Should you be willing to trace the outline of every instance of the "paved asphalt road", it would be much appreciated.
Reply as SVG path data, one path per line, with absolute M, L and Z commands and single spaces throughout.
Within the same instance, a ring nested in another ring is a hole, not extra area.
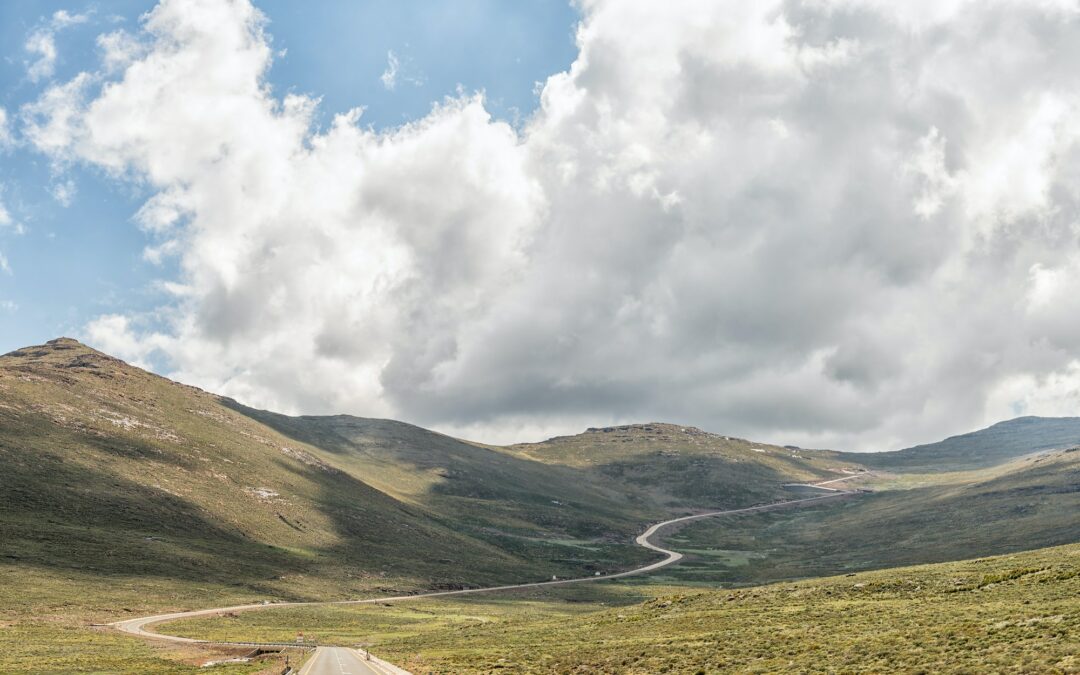
M 725 515 L 735 515 L 805 506 L 810 503 L 851 496 L 857 493 L 837 490 L 824 495 L 745 508 L 703 513 L 673 519 L 652 525 L 635 540 L 638 545 L 665 554 L 666 559 L 625 572 L 587 577 L 501 586 L 358 600 L 319 602 L 291 602 L 244 605 L 183 612 L 131 619 L 116 622 L 111 625 L 121 631 L 143 637 L 190 643 L 202 643 L 208 641 L 159 634 L 150 629 L 152 625 L 178 619 L 276 607 L 326 605 L 370 604 L 409 600 L 431 597 L 472 594 L 555 585 L 563 585 L 619 578 L 646 573 L 671 565 L 682 558 L 683 554 L 654 545 L 649 540 L 661 530 L 671 525 L 687 521 Z M 327 657 L 328 653 L 351 653 L 350 649 L 322 647 L 310 663 L 319 668 L 330 668 L 330 670 L 313 670 L 310 675 L 322 675 L 329 672 L 338 675 L 346 671 L 332 669 L 337 667 L 335 657 Z M 378 662 L 382 670 L 373 670 L 357 658 L 353 659 L 367 670 L 356 669 L 359 674 L 376 673 L 382 675 L 405 672 L 385 662 Z M 816 483 L 807 487 L 819 487 L 825 483 Z M 320 661 L 331 661 L 330 665 L 323 665 Z M 301 675 L 309 675 L 305 668 Z M 344 654 L 340 659 L 345 662 Z
M 390 675 L 395 672 L 376 660 L 367 661 L 354 649 L 339 647 L 320 647 L 314 655 L 299 672 L 302 675 Z

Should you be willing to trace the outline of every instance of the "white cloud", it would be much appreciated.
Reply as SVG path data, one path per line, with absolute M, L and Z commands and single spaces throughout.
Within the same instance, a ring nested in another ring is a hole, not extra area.
M 14 144 L 14 139 L 8 114 L 5 108 L 0 107 L 0 152 L 9 148 Z
M 51 24 L 54 29 L 61 29 L 75 25 L 86 23 L 89 19 L 89 13 L 73 14 L 65 10 L 57 10 L 52 16 Z
M 89 323 L 84 330 L 86 340 L 104 351 L 141 367 L 148 367 L 149 358 L 157 343 L 157 339 L 152 336 L 135 336 L 133 323 L 127 316 L 112 314 L 98 317 Z
M 144 53 L 144 46 L 133 36 L 125 30 L 119 29 L 112 32 L 98 36 L 96 42 L 102 54 L 102 64 L 106 72 L 113 73 L 126 67 L 133 61 Z
M 396 88 L 396 84 L 399 66 L 400 64 L 398 58 L 392 50 L 387 52 L 387 67 L 380 77 L 380 79 L 385 89 L 392 91 Z
M 77 193 L 77 187 L 73 181 L 70 179 L 54 184 L 50 190 L 51 195 L 60 205 L 66 208 L 71 206 Z
M 337 116 L 325 131 L 312 128 L 313 98 L 272 95 L 263 80 L 272 56 L 259 12 L 243 0 L 165 0 L 146 18 L 142 51 L 126 60 L 116 81 L 90 96 L 91 74 L 50 89 L 24 111 L 26 139 L 57 161 L 85 161 L 156 191 L 135 218 L 152 239 L 147 257 L 177 256 L 183 275 L 156 331 L 116 314 L 90 324 L 89 338 L 103 348 L 143 361 L 160 351 L 179 378 L 263 406 L 289 411 L 390 415 L 496 440 L 624 420 L 666 419 L 765 440 L 876 449 L 942 437 L 1010 414 L 1071 411 L 1080 387 L 1080 330 L 1073 330 L 1080 291 L 1080 236 L 1073 224 L 1080 205 L 1079 87 L 1080 27 L 1064 5 L 1017 3 L 936 3 L 924 13 L 890 3 L 860 1 L 791 3 L 583 1 L 576 63 L 543 84 L 540 110 L 520 131 L 490 118 L 481 97 L 463 95 L 443 102 L 422 120 L 381 134 L 362 127 L 359 111 Z M 402 78 L 391 53 L 388 81 Z
M 27 66 L 27 76 L 33 82 L 52 77 L 54 73 L 58 54 L 54 34 L 51 30 L 41 29 L 31 33 L 25 44 L 25 50 L 36 59 Z
M 35 29 L 28 37 L 24 49 L 36 59 L 27 65 L 27 75 L 31 82 L 35 82 L 50 78 L 54 75 L 58 54 L 55 38 L 57 32 L 71 26 L 86 23 L 89 18 L 89 14 L 72 14 L 63 9 L 55 12 L 47 25 Z
M 918 149 L 912 159 L 905 168 L 920 177 L 923 184 L 921 192 L 914 204 L 914 212 L 924 218 L 931 218 L 938 212 L 955 189 L 956 179 L 948 173 L 945 160 L 945 141 L 937 128 L 931 128 L 927 135 L 918 140 Z
M 407 58 L 404 61 L 391 49 L 387 54 L 387 67 L 379 78 L 385 89 L 389 91 L 395 90 L 399 81 L 418 87 L 422 86 L 427 82 L 424 74 L 413 64 L 412 60 Z
M 81 133 L 81 117 L 85 101 L 86 92 L 93 79 L 90 74 L 83 72 L 68 82 L 50 87 L 37 100 L 22 106 L 21 113 L 24 123 L 22 130 L 24 136 L 35 148 L 52 156 L 56 162 L 68 161 L 75 150 L 77 134 Z
M 0 234 L 7 234 L 8 232 L 18 235 L 24 234 L 25 230 L 21 223 L 16 222 L 10 213 L 2 200 L 0 200 Z M 8 259 L 2 250 L 0 250 L 0 272 L 8 276 L 12 276 L 13 272 Z M 0 301 L 0 307 L 9 311 L 14 311 L 14 307 L 7 307 Z M 3 186 L 0 184 L 0 197 L 3 193 Z
M 5 233 L 10 232 L 16 235 L 20 235 L 25 234 L 25 227 L 14 219 L 1 198 L 0 200 L 0 233 Z M 0 198 L 3 194 L 3 186 L 0 184 Z

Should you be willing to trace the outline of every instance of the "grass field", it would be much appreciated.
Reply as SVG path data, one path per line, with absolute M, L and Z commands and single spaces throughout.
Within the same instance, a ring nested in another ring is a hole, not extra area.
M 213 617 L 202 617 L 171 622 L 160 627 L 160 631 L 166 634 L 222 640 L 292 641 L 299 631 L 322 644 L 355 645 L 430 634 L 439 635 L 473 626 L 569 619 L 610 607 L 629 606 L 654 597 L 668 589 L 663 587 L 602 584 L 598 583 L 574 587 L 560 587 L 377 604 L 272 609 Z
M 575 576 L 626 569 L 654 558 L 632 541 L 647 523 L 676 515 L 794 497 L 782 483 L 813 481 L 859 471 L 855 456 L 766 445 L 669 424 L 643 424 L 597 429 L 540 443 L 500 448 L 465 442 L 403 423 L 343 416 L 294 418 L 268 413 L 147 373 L 67 339 L 0 356 L 0 672 L 196 672 L 198 663 L 230 654 L 153 646 L 90 625 L 161 612 L 272 600 L 331 600 Z M 377 641 L 389 653 L 453 673 L 459 664 L 445 650 L 448 635 L 527 634 L 530 626 L 586 626 L 595 612 L 641 602 L 661 593 L 691 594 L 693 590 L 981 555 L 1080 540 L 1080 451 L 1018 459 L 1026 432 L 1039 447 L 1070 435 L 1072 422 L 1030 421 L 992 430 L 1006 464 L 942 472 L 971 454 L 971 438 L 915 469 L 873 477 L 881 492 L 827 507 L 701 522 L 672 535 L 671 541 L 689 554 L 684 563 L 645 580 L 566 591 L 350 609 L 278 610 L 174 627 L 232 639 L 255 634 L 291 637 L 300 625 L 331 640 Z M 220 665 L 215 672 L 260 672 L 265 664 Z M 566 663 L 553 642 L 539 666 Z M 496 670 L 515 663 L 479 660 Z M 630 660 L 618 643 L 609 651 Z
M 989 469 L 919 477 L 915 486 L 896 475 L 877 480 L 877 487 L 892 487 L 851 500 L 822 504 L 811 508 L 710 519 L 691 524 L 667 539 L 672 548 L 691 554 L 686 563 L 664 572 L 669 583 L 723 582 L 741 584 L 829 575 L 847 572 L 1006 553 L 1080 541 L 1080 450 L 1043 453 Z M 741 557 L 721 554 L 716 551 L 743 551 L 754 560 L 744 565 Z
M 706 591 L 650 585 L 645 579 L 528 595 L 408 602 L 389 606 L 263 611 L 226 618 L 190 620 L 167 625 L 167 632 L 271 639 L 285 636 L 299 624 L 330 643 L 371 645 L 374 652 L 417 673 L 549 673 L 594 672 L 644 673 L 797 672 L 1080 672 L 1080 544 L 1013 555 L 863 573 L 750 588 Z

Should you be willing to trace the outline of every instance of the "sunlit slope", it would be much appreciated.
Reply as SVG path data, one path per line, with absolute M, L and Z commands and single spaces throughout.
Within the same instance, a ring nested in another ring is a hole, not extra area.
M 1031 453 L 1080 445 L 1080 417 L 1054 418 L 1022 417 L 998 423 L 984 429 L 947 438 L 941 441 L 892 452 L 868 453 L 838 453 L 838 458 L 845 459 L 878 469 L 909 473 L 969 470 L 988 467 Z
M 86 570 L 105 575 L 147 575 L 240 585 L 269 594 L 300 596 L 330 593 L 338 597 L 378 585 L 429 586 L 549 576 L 552 568 L 565 573 L 559 562 L 530 560 L 467 535 L 368 484 L 361 477 L 321 459 L 319 450 L 285 436 L 221 404 L 216 396 L 157 377 L 68 340 L 60 340 L 0 357 L 0 518 L 4 531 L 0 564 L 27 570 Z
M 582 536 L 636 533 L 645 521 L 695 509 L 745 505 L 792 497 L 783 484 L 841 477 L 861 472 L 861 466 L 818 452 L 755 443 L 670 424 L 644 424 L 598 429 L 537 443 L 499 447 L 474 444 L 400 422 L 340 415 L 289 417 L 232 404 L 235 409 L 294 438 L 326 452 L 320 456 L 336 466 L 347 467 L 385 492 L 465 523 L 481 523 L 485 527 L 561 529 Z
M 648 520 L 660 518 L 666 511 L 631 487 L 624 489 L 572 467 L 553 466 L 494 448 L 466 442 L 401 422 L 341 415 L 291 417 L 252 409 L 230 402 L 236 410 L 316 449 L 321 459 L 352 474 L 440 522 L 528 558 L 567 557 L 587 566 L 590 557 L 605 570 L 615 562 L 643 560 L 649 556 L 631 543 Z
M 534 621 L 511 618 L 407 635 L 387 635 L 372 648 L 417 673 L 567 673 L 590 672 L 640 674 L 664 673 L 881 672 L 973 673 L 996 672 L 1075 672 L 1080 669 L 1080 544 L 1000 557 L 912 567 L 746 589 L 694 592 L 660 597 L 643 604 L 570 617 Z
M 342 415 L 289 417 L 228 402 L 235 410 L 319 451 L 318 457 L 461 531 L 528 558 L 568 557 L 588 569 L 610 570 L 615 562 L 647 559 L 643 550 L 625 547 L 647 522 L 702 509 L 740 506 L 792 497 L 782 484 L 848 475 L 859 471 L 857 465 L 801 450 L 753 443 L 668 424 L 634 425 L 504 448 L 471 443 L 400 422 Z
M 651 557 L 631 540 L 648 521 L 698 509 L 748 504 L 785 497 L 781 483 L 835 476 L 855 466 L 792 449 L 761 445 L 668 425 L 641 425 L 611 432 L 594 431 L 541 444 L 498 448 L 465 442 L 399 422 L 348 417 L 288 417 L 249 409 L 236 402 L 150 374 L 66 338 L 0 356 L 0 515 L 5 531 L 1 564 L 24 570 L 65 570 L 227 584 L 273 597 L 340 597 L 374 588 L 441 587 L 586 574 L 631 566 Z
M 829 453 L 765 444 L 711 433 L 692 427 L 660 423 L 652 423 L 590 429 L 582 434 L 554 438 L 544 442 L 509 446 L 508 451 L 553 466 L 574 467 L 601 481 L 630 488 L 643 493 L 651 500 L 670 507 L 687 505 L 728 507 L 792 497 L 782 487 L 783 483 L 820 481 L 854 474 L 862 470 L 859 464 Z
M 930 475 L 902 475 L 882 481 L 873 492 L 853 501 L 825 504 L 809 509 L 714 520 L 692 524 L 668 540 L 673 547 L 691 554 L 686 565 L 674 572 L 680 581 L 703 580 L 750 583 L 833 574 L 847 571 L 963 559 L 971 556 L 1000 554 L 1080 541 L 1080 448 L 1033 455 L 980 471 Z

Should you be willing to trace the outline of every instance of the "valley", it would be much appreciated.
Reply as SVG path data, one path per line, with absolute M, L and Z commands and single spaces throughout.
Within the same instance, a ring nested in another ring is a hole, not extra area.
M 990 576 L 1039 567 L 1037 592 L 1055 609 L 1062 645 L 1074 645 L 1078 602 L 1070 602 L 1080 525 L 1080 420 L 1022 418 L 926 447 L 894 453 L 845 453 L 770 445 L 661 422 L 607 427 L 537 443 L 498 447 L 460 440 L 401 422 L 344 416 L 290 417 L 261 410 L 153 375 L 66 338 L 0 356 L 0 621 L 4 628 L 0 671 L 193 673 L 199 664 L 236 655 L 226 646 L 149 643 L 104 625 L 137 617 L 254 604 L 260 612 L 215 611 L 159 625 L 160 632 L 219 642 L 291 641 L 300 630 L 324 644 L 371 644 L 376 654 L 415 672 L 485 672 L 514 664 L 515 672 L 563 672 L 581 665 L 617 672 L 693 672 L 684 648 L 656 623 L 689 621 L 679 640 L 702 645 L 701 669 L 777 668 L 777 662 L 750 660 L 716 645 L 720 636 L 756 645 L 734 625 L 748 614 L 726 609 L 730 593 L 772 616 L 793 665 L 826 648 L 783 617 L 832 622 L 850 599 L 850 618 L 881 610 L 906 611 L 931 597 L 966 626 L 976 606 L 947 590 L 946 575 L 965 579 L 986 564 Z M 255 673 L 277 666 L 270 659 L 214 665 L 214 672 Z M 1026 573 L 1001 583 L 1002 608 L 1014 606 L 1028 581 Z M 646 523 L 713 514 L 654 532 L 646 540 L 670 553 L 639 546 Z M 850 573 L 872 588 L 901 588 L 900 595 L 851 594 Z M 985 644 L 1003 655 L 1027 648 L 996 633 Z M 1051 649 L 1037 663 L 1069 672 L 1065 651 Z M 793 604 L 784 584 L 797 584 L 798 597 L 831 598 L 824 605 Z M 895 585 L 924 575 L 928 597 Z M 949 648 L 923 635 L 934 658 L 951 659 Z M 597 630 L 612 636 L 585 650 L 580 642 Z M 755 508 L 814 496 L 827 498 L 779 507 Z M 658 611 L 657 606 L 688 608 L 684 617 Z M 915 659 L 912 668 L 952 662 Z M 362 600 L 352 605 L 289 604 Z M 528 644 L 536 658 L 518 660 Z M 513 585 L 492 594 L 471 591 Z M 537 641 L 545 630 L 558 639 Z

